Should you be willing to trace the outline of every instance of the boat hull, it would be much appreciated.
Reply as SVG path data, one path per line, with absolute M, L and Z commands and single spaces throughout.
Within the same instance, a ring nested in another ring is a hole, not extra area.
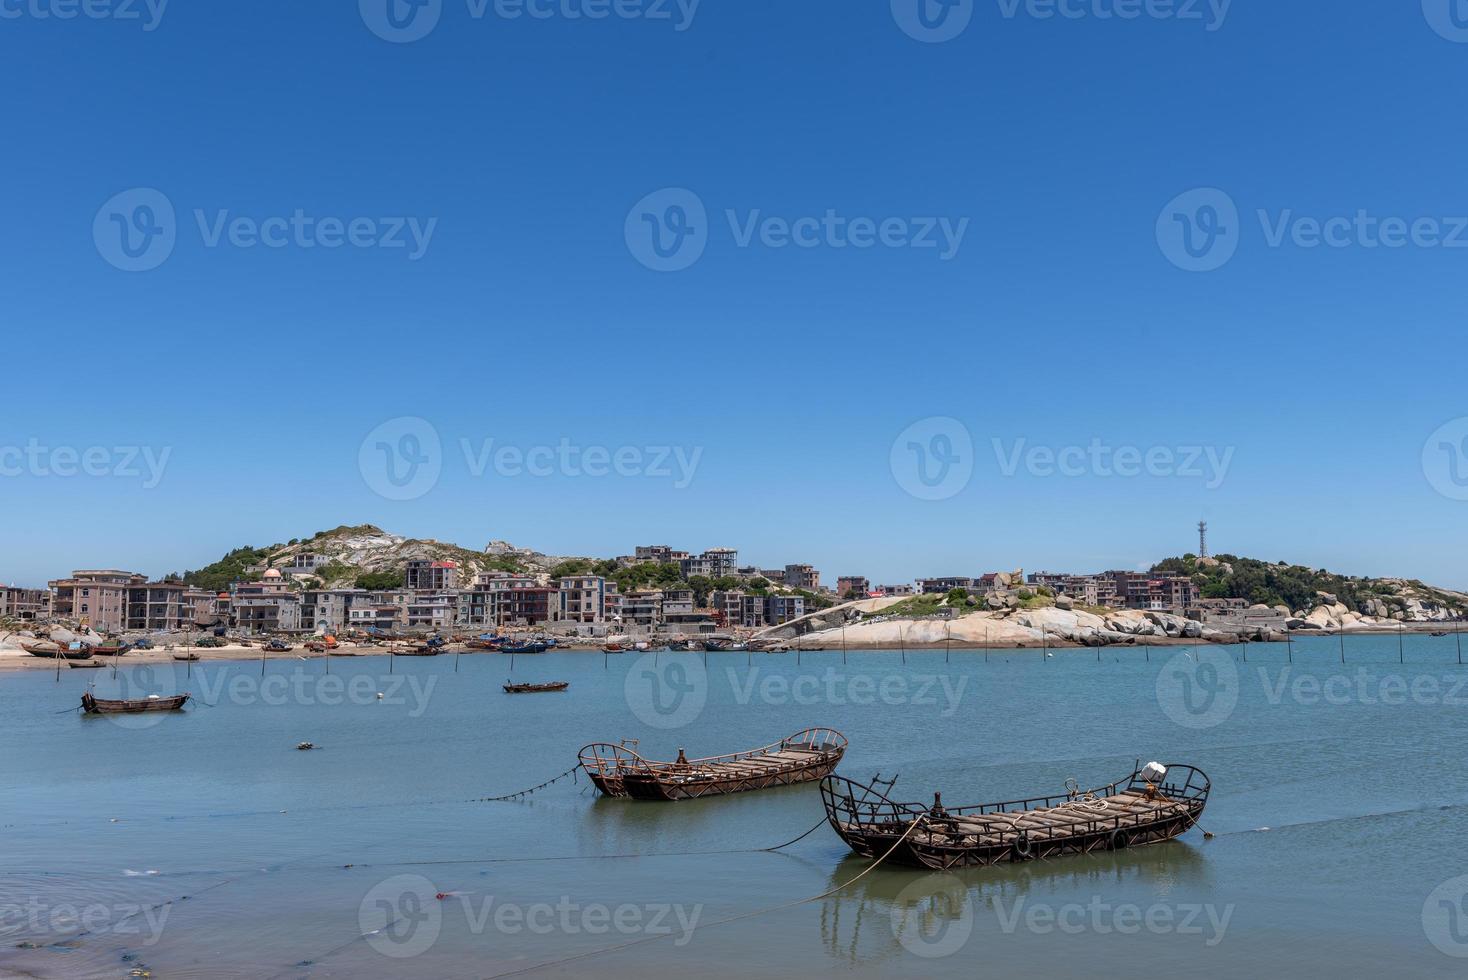
M 857 855 L 896 864 L 943 871 L 1117 850 L 1162 842 L 1176 838 L 1197 824 L 1206 805 L 1210 785 L 1201 771 L 1188 766 L 1169 766 L 1169 779 L 1159 787 L 1150 786 L 1139 775 L 1079 797 L 1066 796 L 944 810 L 937 803 L 927 811 L 919 804 L 893 803 L 871 787 L 834 777 L 822 781 L 822 793 L 831 827 Z
M 159 712 L 181 710 L 191 697 L 189 693 L 167 697 L 140 699 L 110 700 L 94 698 L 89 692 L 82 695 L 82 707 L 86 714 L 113 714 Z
M 598 790 L 607 796 L 664 802 L 715 796 L 816 781 L 830 775 L 841 761 L 847 744 L 844 736 L 829 729 L 811 729 L 766 747 L 730 755 L 689 761 L 681 757 L 675 762 L 654 762 L 644 759 L 628 746 L 598 743 L 582 748 L 581 764 Z

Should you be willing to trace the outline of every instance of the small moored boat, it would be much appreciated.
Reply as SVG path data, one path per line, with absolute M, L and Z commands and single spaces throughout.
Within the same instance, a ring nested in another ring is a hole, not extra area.
M 175 653 L 171 656 L 174 661 L 187 662 L 199 661 L 201 659 L 199 654 L 192 652 Z
M 873 784 L 865 785 L 832 775 L 822 780 L 821 791 L 829 822 L 838 835 L 860 856 L 885 859 L 898 864 L 945 870 L 1125 848 L 1173 839 L 1196 824 L 1206 805 L 1211 783 L 1202 771 L 1187 765 L 1163 765 L 1154 762 L 1140 768 L 1126 779 L 1082 794 L 1072 780 L 1065 795 L 945 809 L 937 793 L 931 806 L 893 802 Z
M 503 686 L 504 692 L 513 694 L 528 693 L 558 692 L 567 690 L 570 682 L 548 682 L 546 683 L 507 683 Z
M 598 789 L 605 795 L 647 800 L 677 800 L 747 791 L 817 780 L 831 773 L 841 760 L 848 742 L 841 733 L 825 728 L 811 728 L 760 749 L 689 761 L 681 750 L 673 763 L 647 760 L 626 744 L 594 743 L 581 749 L 580 762 Z
M 548 648 L 547 643 L 539 641 L 520 643 L 505 643 L 500 648 L 500 652 L 512 654 L 538 654 L 545 653 Z
M 33 644 L 21 643 L 22 650 L 35 657 L 51 659 L 61 658 L 74 661 L 89 660 L 94 656 L 94 650 L 83 647 L 72 649 L 61 647 L 53 644 L 49 647 Z
M 81 698 L 81 705 L 86 714 L 134 713 L 179 710 L 192 696 L 188 693 L 166 697 L 155 695 L 140 699 L 122 699 L 116 700 L 96 698 L 91 692 L 84 692 Z
M 267 652 L 289 652 L 294 649 L 292 645 L 283 640 L 277 638 L 273 638 L 266 643 L 263 648 Z
M 88 669 L 95 668 L 102 668 L 106 666 L 103 662 L 95 660 L 86 660 L 84 661 L 72 660 L 67 664 L 69 668 L 77 669 L 82 668 Z

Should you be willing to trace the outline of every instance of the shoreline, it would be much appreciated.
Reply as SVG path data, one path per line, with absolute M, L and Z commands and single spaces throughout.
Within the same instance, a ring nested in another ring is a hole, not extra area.
M 712 651 L 716 653 L 747 653 L 753 655 L 780 655 L 798 652 L 831 653 L 844 649 L 849 652 L 894 652 L 902 649 L 926 652 L 953 650 L 990 652 L 1095 649 L 1110 647 L 1173 647 L 1243 645 L 1242 640 L 1148 635 L 1134 635 L 1125 640 L 1090 644 L 1062 638 L 1023 640 L 992 644 L 955 637 L 950 640 L 908 642 L 902 645 L 854 639 L 841 644 L 786 641 L 770 648 L 745 651 Z M 387 647 L 362 647 L 328 652 L 294 651 L 272 653 L 262 657 L 258 647 L 235 647 L 188 649 L 199 657 L 196 661 L 174 660 L 176 650 L 131 651 L 118 657 L 93 658 L 109 666 L 115 658 L 118 666 L 149 664 L 230 663 L 335 660 L 406 655 Z M 1427 635 L 1443 631 L 1441 623 L 1410 623 L 1397 627 L 1373 626 L 1347 630 L 1295 630 L 1266 639 L 1248 640 L 1248 645 L 1279 646 L 1303 638 L 1330 639 L 1357 636 L 1389 637 L 1400 634 Z M 24 670 L 57 670 L 55 658 L 37 657 L 18 649 L 0 649 L 0 672 Z M 496 651 L 450 649 L 434 656 L 438 657 L 469 656 L 509 657 L 513 655 Z M 576 644 L 558 647 L 548 653 L 605 654 L 599 645 Z M 626 650 L 608 655 L 617 657 L 638 656 L 651 651 Z M 665 647 L 657 652 L 704 652 L 700 651 L 668 651 Z M 1455 630 L 1447 630 L 1444 639 L 1454 635 Z M 529 658 L 546 654 L 518 654 Z

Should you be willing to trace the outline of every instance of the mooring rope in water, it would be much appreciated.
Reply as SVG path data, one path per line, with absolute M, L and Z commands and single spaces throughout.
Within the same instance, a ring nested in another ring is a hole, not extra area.
M 582 767 L 579 761 L 575 766 L 552 778 L 533 787 L 514 793 L 502 796 L 471 799 L 464 802 L 492 802 L 507 801 L 522 798 L 542 789 L 554 784 L 568 776 L 572 776 L 574 782 L 580 778 L 575 775 Z
M 865 869 L 846 881 L 819 894 L 743 913 L 733 915 L 707 923 L 702 928 L 718 926 L 744 920 L 822 900 L 841 891 L 860 880 L 878 867 L 907 840 L 919 826 L 927 822 L 927 814 L 921 814 L 915 819 L 901 837 L 884 853 Z M 490 975 L 486 980 L 499 980 L 503 978 L 522 975 L 556 966 L 589 959 L 647 943 L 665 939 L 668 935 L 654 935 L 521 968 Z

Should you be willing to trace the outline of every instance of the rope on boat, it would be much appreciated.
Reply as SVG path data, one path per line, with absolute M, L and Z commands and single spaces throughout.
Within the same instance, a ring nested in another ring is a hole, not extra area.
M 923 824 L 927 822 L 927 815 L 919 815 L 910 825 L 904 834 L 884 853 L 865 869 L 846 881 L 819 894 L 743 913 L 733 915 L 707 923 L 702 929 L 748 919 L 818 901 L 831 896 L 855 883 L 877 868 Z M 513 970 L 490 975 L 486 980 L 499 980 L 503 978 L 522 975 L 551 967 L 584 960 L 667 938 L 664 934 L 644 937 L 638 939 Z
M 491 797 L 472 799 L 465 802 L 492 802 L 507 801 L 522 798 L 551 785 L 570 775 L 574 781 L 578 780 L 577 773 L 581 768 L 579 761 L 578 764 L 549 780 L 530 788 L 504 796 Z

